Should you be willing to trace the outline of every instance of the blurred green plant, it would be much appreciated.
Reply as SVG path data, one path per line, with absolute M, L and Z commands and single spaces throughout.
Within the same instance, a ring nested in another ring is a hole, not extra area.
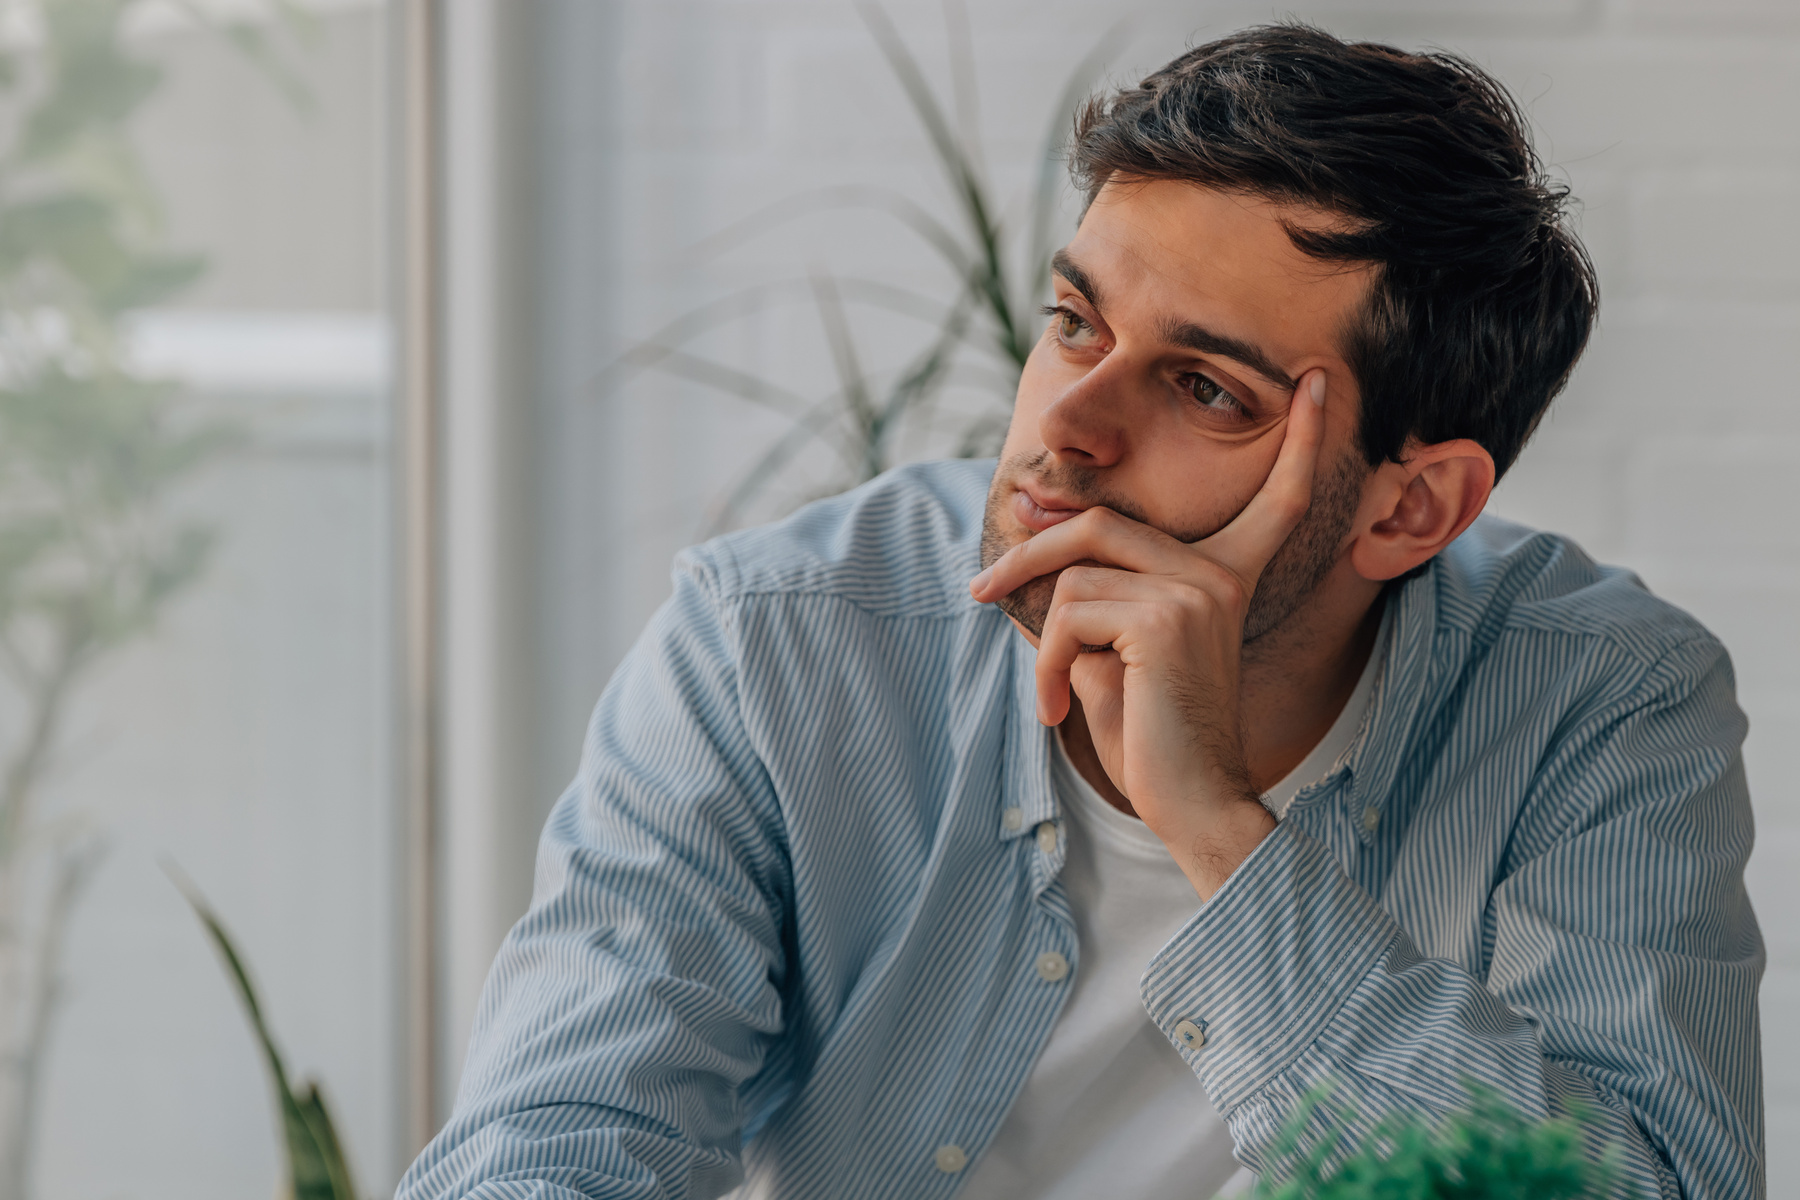
M 1350 1107 L 1333 1102 L 1329 1087 L 1309 1096 L 1284 1132 L 1275 1154 L 1284 1182 L 1257 1184 L 1249 1200 L 1607 1200 L 1619 1194 L 1616 1155 L 1609 1152 L 1597 1162 L 1588 1156 L 1581 1127 L 1587 1116 L 1582 1110 L 1554 1120 L 1531 1120 L 1522 1115 L 1494 1090 L 1465 1081 L 1471 1103 L 1439 1124 L 1408 1117 L 1383 1122 L 1348 1146 L 1356 1120 Z
M 151 631 L 171 600 L 201 575 L 214 542 L 213 530 L 172 510 L 174 491 L 233 440 L 228 429 L 184 414 L 178 385 L 137 373 L 129 362 L 128 327 L 132 312 L 167 300 L 202 277 L 203 259 L 168 249 L 158 197 L 128 135 L 131 121 L 162 83 L 162 73 L 123 32 L 135 6 L 128 0 L 12 0 L 6 41 L 0 43 L 0 684 L 0 1032 L 0 1200 L 26 1200 L 46 1063 L 60 994 L 63 949 L 72 914 L 101 859 L 104 837 L 77 811 L 44 812 L 44 789 L 75 694 L 98 665 Z M 221 26 L 200 7 L 183 5 L 264 66 L 281 60 L 261 27 Z
M 165 870 L 195 912 L 220 956 L 261 1049 L 280 1117 L 287 1173 L 286 1200 L 358 1200 L 348 1163 L 316 1080 L 291 1082 L 247 969 L 224 926 L 194 886 L 179 871 L 165 864 Z
M 1007 221 L 984 171 L 977 127 L 972 44 L 961 0 L 943 0 L 952 58 L 952 98 L 944 103 L 884 9 L 872 0 L 857 0 L 857 8 L 926 135 L 952 195 L 949 213 L 936 214 L 896 190 L 860 185 L 834 187 L 777 202 L 695 246 L 696 257 L 710 257 L 823 209 L 872 209 L 894 218 L 924 242 L 950 270 L 953 293 L 947 301 L 873 279 L 841 278 L 815 269 L 805 281 L 785 280 L 753 286 L 682 315 L 628 349 L 599 379 L 601 389 L 615 389 L 647 369 L 683 379 L 788 417 L 790 429 L 759 455 L 714 506 L 705 534 L 733 527 L 804 451 L 823 444 L 836 457 L 836 475 L 798 500 L 831 494 L 867 481 L 926 446 L 945 446 L 959 458 L 996 453 L 1004 437 L 1020 373 L 1036 339 L 1037 307 L 1047 292 L 1055 221 L 1063 182 L 1062 141 L 1074 109 L 1118 41 L 1116 28 L 1077 66 L 1058 97 L 1022 223 Z M 701 335 L 796 300 L 812 302 L 820 321 L 837 385 L 822 396 L 810 396 L 690 348 Z M 865 305 L 922 322 L 934 330 L 927 343 L 897 370 L 868 369 L 852 331 L 850 305 Z M 974 412 L 943 412 L 938 399 L 950 384 L 968 384 L 988 401 Z

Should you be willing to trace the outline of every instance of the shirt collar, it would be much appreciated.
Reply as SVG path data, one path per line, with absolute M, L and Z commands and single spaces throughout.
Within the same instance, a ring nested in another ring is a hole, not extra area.
M 1361 814 L 1357 824 L 1361 838 L 1369 841 L 1378 827 L 1412 737 L 1432 667 L 1432 649 L 1437 621 L 1436 562 L 1388 593 L 1387 603 L 1394 606 L 1393 623 L 1386 655 L 1372 695 L 1364 727 L 1346 760 L 1352 781 L 1350 796 L 1353 809 Z

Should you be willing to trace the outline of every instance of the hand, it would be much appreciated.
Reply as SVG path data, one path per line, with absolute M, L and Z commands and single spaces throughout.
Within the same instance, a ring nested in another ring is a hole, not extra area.
M 1229 525 L 1192 545 L 1105 508 L 1092 508 L 1011 548 L 970 584 L 975 599 L 992 603 L 1032 579 L 1061 570 L 1044 626 L 1036 670 L 1039 720 L 1059 725 L 1070 710 L 1070 687 L 1079 696 L 1101 765 L 1147 826 L 1162 839 L 1204 900 L 1210 896 L 1275 826 L 1249 782 L 1239 718 L 1239 673 L 1245 613 L 1261 574 L 1308 508 L 1324 419 L 1325 376 L 1316 369 L 1299 380 L 1280 452 L 1262 488 Z

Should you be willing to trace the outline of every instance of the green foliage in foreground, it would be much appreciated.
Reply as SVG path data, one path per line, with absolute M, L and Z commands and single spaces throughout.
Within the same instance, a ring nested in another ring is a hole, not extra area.
M 1252 1200 L 1599 1200 L 1616 1195 L 1617 1171 L 1611 1154 L 1598 1164 L 1585 1156 L 1580 1114 L 1546 1121 L 1527 1120 L 1494 1091 L 1469 1083 L 1470 1106 L 1437 1125 L 1414 1119 L 1384 1121 L 1353 1155 L 1328 1171 L 1328 1164 L 1338 1156 L 1344 1134 L 1308 1139 L 1303 1132 L 1318 1113 L 1340 1118 L 1348 1115 L 1323 1093 L 1310 1099 L 1290 1126 L 1278 1153 L 1293 1178 L 1282 1184 L 1260 1185 L 1251 1193 Z M 1339 1118 L 1331 1123 L 1341 1130 L 1350 1123 Z
M 220 954 L 262 1050 L 282 1122 L 288 1171 L 287 1200 L 358 1200 L 346 1158 L 316 1080 L 291 1083 L 279 1051 L 266 1022 L 256 992 L 242 960 L 220 921 L 194 889 L 170 872 Z

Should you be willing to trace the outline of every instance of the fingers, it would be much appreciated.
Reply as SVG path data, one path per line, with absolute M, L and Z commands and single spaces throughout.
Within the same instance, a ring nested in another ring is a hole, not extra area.
M 1070 602 L 1056 606 L 1047 620 L 1036 664 L 1036 678 L 1038 719 L 1046 725 L 1059 725 L 1069 712 L 1070 672 L 1075 662 L 1089 646 L 1105 646 L 1121 635 L 1139 606 L 1130 601 L 1112 600 L 1087 600 Z
M 1208 555 L 1252 586 L 1310 506 L 1317 460 L 1325 425 L 1326 378 L 1323 370 L 1315 369 L 1300 379 L 1290 405 L 1288 423 L 1279 455 L 1265 482 L 1243 511 L 1219 532 L 1199 543 Z
M 1125 643 L 1159 633 L 1173 638 L 1184 621 L 1183 612 L 1199 600 L 1195 589 L 1169 578 L 1098 567 L 1078 566 L 1065 569 L 1058 581 L 1040 641 L 1036 670 L 1039 718 L 1046 724 L 1059 724 L 1068 712 L 1071 669 L 1084 654 L 1126 648 Z
M 1086 561 L 1148 574 L 1173 573 L 1181 568 L 1185 546 L 1168 535 L 1103 507 L 1095 507 L 1039 533 L 1010 549 L 970 583 L 972 596 L 983 603 L 1002 598 L 1029 581 Z

